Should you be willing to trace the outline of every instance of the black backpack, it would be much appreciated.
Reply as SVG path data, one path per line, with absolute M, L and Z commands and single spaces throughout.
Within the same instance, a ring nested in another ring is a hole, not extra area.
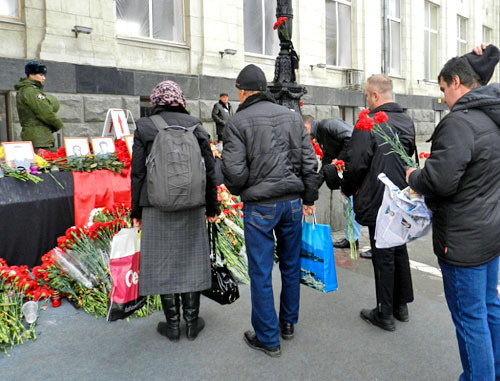
M 206 179 L 206 170 L 200 147 L 194 131 L 200 124 L 188 128 L 180 126 L 169 126 L 165 120 L 159 115 L 154 115 L 150 117 L 158 131 L 153 143 L 151 151 L 146 160 L 148 197 L 151 205 L 163 211 L 176 211 L 196 208 L 205 205 Z

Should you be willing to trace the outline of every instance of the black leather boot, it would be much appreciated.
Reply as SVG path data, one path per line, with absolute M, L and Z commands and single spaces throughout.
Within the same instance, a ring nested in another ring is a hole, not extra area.
M 167 337 L 171 341 L 175 342 L 179 341 L 180 337 L 180 305 L 179 294 L 166 294 L 160 296 L 162 305 L 166 319 L 166 322 L 161 322 L 158 324 L 157 331 L 162 335 Z
M 204 320 L 198 316 L 199 312 L 200 300 L 200 292 L 190 292 L 181 294 L 183 308 L 183 316 L 187 327 L 186 334 L 189 341 L 195 340 L 199 332 L 204 328 L 205 324 Z

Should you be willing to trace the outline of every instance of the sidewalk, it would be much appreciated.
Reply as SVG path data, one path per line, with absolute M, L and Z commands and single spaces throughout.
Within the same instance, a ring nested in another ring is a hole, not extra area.
M 361 308 L 374 307 L 374 284 L 370 261 L 362 259 L 353 264 L 348 258 L 348 250 L 336 250 L 339 291 L 325 294 L 301 285 L 301 312 L 295 338 L 289 342 L 282 342 L 282 357 L 274 359 L 249 348 L 243 341 L 243 332 L 251 328 L 249 287 L 245 284 L 240 287 L 241 298 L 233 305 L 221 306 L 203 297 L 200 311 L 207 324 L 196 341 L 190 342 L 183 337 L 179 343 L 173 343 L 156 333 L 156 324 L 164 318 L 160 311 L 147 318 L 108 323 L 103 319 L 97 319 L 75 309 L 65 301 L 61 308 L 49 308 L 41 313 L 37 328 L 38 340 L 9 350 L 10 357 L 0 355 L 2 380 L 231 380 L 316 380 L 457 380 L 461 369 L 454 329 L 439 287 L 440 281 L 414 272 L 415 302 L 410 305 L 410 323 L 397 323 L 396 332 L 387 332 L 368 324 L 359 318 Z M 279 271 L 275 267 L 274 276 L 275 300 L 279 298 Z M 426 237 L 421 245 L 428 247 L 430 237 Z M 368 239 L 365 230 L 361 240 Z

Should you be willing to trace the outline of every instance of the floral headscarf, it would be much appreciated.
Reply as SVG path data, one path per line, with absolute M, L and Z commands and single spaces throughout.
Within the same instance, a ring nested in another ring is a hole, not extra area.
M 150 99 L 153 106 L 169 105 L 172 106 L 181 106 L 186 109 L 186 102 L 184 97 L 184 93 L 177 83 L 168 80 L 160 83 L 154 88 L 150 96 Z

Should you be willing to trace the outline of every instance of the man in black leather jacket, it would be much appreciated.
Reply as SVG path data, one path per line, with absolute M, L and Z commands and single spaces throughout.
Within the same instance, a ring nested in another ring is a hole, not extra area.
M 247 65 L 239 74 L 236 80 L 240 105 L 235 115 L 227 121 L 224 134 L 223 171 L 226 186 L 234 195 L 240 195 L 243 202 L 245 243 L 249 262 L 248 268 L 251 281 L 252 322 L 255 332 L 249 331 L 244 332 L 244 339 L 251 348 L 262 351 L 272 357 L 281 356 L 280 336 L 287 341 L 294 337 L 294 325 L 298 320 L 300 285 L 300 260 L 302 225 L 302 215 L 310 215 L 314 210 L 314 203 L 318 196 L 317 159 L 300 115 L 276 103 L 270 94 L 266 92 L 267 83 L 263 71 L 255 65 Z M 275 312 L 272 285 L 272 275 L 275 242 L 274 233 L 276 237 L 282 284 L 280 303 L 279 321 Z
M 340 189 L 340 179 L 337 173 L 337 168 L 332 164 L 332 160 L 336 159 L 346 161 L 349 144 L 353 131 L 353 127 L 346 122 L 340 119 L 324 119 L 320 121 L 316 120 L 310 115 L 304 115 L 303 118 L 305 126 L 312 138 L 316 139 L 323 153 L 322 165 L 319 173 L 326 182 L 327 185 L 331 190 Z M 348 229 L 346 225 L 346 238 L 333 242 L 334 248 L 346 248 L 351 247 L 348 238 Z M 356 242 L 357 247 L 360 234 L 360 226 L 354 221 L 354 227 L 353 237 Z M 367 254 L 360 254 L 365 258 L 371 258 L 371 253 Z M 321 186 L 323 179 L 319 186 Z
M 370 131 L 355 129 L 352 135 L 349 152 L 349 156 L 341 187 L 342 192 L 347 196 L 354 195 L 354 208 L 356 219 L 361 225 L 368 226 L 369 232 L 376 287 L 377 307 L 371 310 L 365 308 L 361 312 L 362 318 L 385 330 L 395 331 L 394 317 L 401 321 L 409 321 L 407 303 L 413 301 L 413 291 L 407 250 L 406 245 L 381 249 L 377 248 L 375 242 L 375 230 L 377 213 L 383 199 L 384 185 L 377 177 L 383 171 L 392 182 L 402 189 L 406 187 L 405 176 L 405 164 L 399 155 L 390 152 L 390 146 L 382 144 L 382 138 Z M 380 111 L 384 111 L 388 117 L 387 125 L 391 126 L 392 132 L 385 126 L 388 134 L 396 132 L 407 153 L 411 156 L 415 150 L 415 131 L 413 123 L 400 106 L 392 101 L 392 80 L 384 75 L 374 75 L 367 80 L 365 93 L 371 116 Z
M 422 169 L 411 168 L 407 172 L 407 180 L 412 189 L 425 196 L 427 204 L 433 213 L 433 247 L 442 271 L 445 296 L 454 322 L 463 369 L 460 380 L 500 380 L 500 302 L 497 291 L 499 267 L 500 241 L 499 229 L 500 223 L 500 84 L 486 86 L 500 58 L 500 51 L 493 45 L 475 48 L 477 55 L 472 53 L 450 59 L 440 72 L 438 80 L 450 113 L 443 118 L 432 135 L 431 153 Z

